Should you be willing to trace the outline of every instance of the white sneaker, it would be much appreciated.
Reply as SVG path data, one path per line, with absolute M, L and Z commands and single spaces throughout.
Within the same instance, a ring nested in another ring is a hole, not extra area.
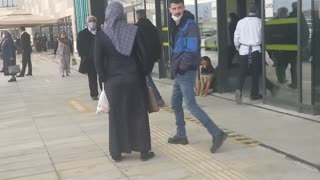
M 237 104 L 242 104 L 242 96 L 240 90 L 236 90 L 235 93 L 235 100 Z

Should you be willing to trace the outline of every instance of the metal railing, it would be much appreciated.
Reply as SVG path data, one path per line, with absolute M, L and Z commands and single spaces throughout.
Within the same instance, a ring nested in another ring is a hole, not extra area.
M 0 0 L 0 8 L 13 7 L 17 6 L 16 0 Z

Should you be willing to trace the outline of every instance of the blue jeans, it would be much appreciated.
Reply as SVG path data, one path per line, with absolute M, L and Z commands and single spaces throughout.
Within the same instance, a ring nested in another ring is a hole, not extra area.
M 154 94 L 158 104 L 163 102 L 163 100 L 153 80 L 151 76 L 151 74 L 147 76 L 146 75 L 147 85 L 147 86 L 151 87 L 152 90 Z
M 199 106 L 196 102 L 194 89 L 195 81 L 197 73 L 196 71 L 187 71 L 185 74 L 181 75 L 178 74 L 175 80 L 171 102 L 176 118 L 177 132 L 176 136 L 181 137 L 187 137 L 185 127 L 184 113 L 182 105 L 184 99 L 188 109 L 194 117 L 196 117 L 207 129 L 210 134 L 214 137 L 219 136 L 222 132 L 210 118 Z

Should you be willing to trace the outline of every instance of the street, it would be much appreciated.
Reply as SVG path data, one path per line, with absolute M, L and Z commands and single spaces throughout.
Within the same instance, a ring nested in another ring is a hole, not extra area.
M 32 54 L 33 70 L 33 76 L 29 77 L 19 78 L 13 83 L 7 83 L 8 77 L 0 76 L 0 179 L 29 180 L 65 180 L 69 179 L 82 180 L 103 180 L 110 179 L 121 180 L 128 179 L 132 180 L 139 179 L 153 180 L 180 179 L 197 180 L 201 179 L 222 180 L 248 179 L 253 180 L 315 180 L 320 179 L 320 117 L 300 114 L 282 113 L 270 110 L 259 102 L 255 105 L 245 99 L 248 104 L 238 105 L 232 100 L 233 94 L 214 94 L 213 96 L 197 98 L 198 103 L 229 136 L 225 143 L 215 154 L 211 154 L 209 150 L 212 144 L 212 140 L 208 132 L 185 110 L 185 115 L 189 145 L 172 145 L 167 143 L 167 138 L 175 134 L 175 119 L 171 107 L 162 108 L 160 112 L 150 114 L 150 121 L 152 133 L 152 148 L 156 155 L 153 159 L 146 162 L 141 162 L 139 153 L 124 155 L 123 161 L 116 163 L 110 159 L 108 148 L 108 119 L 107 114 L 96 115 L 95 110 L 98 101 L 92 101 L 90 97 L 87 77 L 77 72 L 77 66 L 74 66 L 69 77 L 62 78 L 59 74 L 59 67 L 51 53 Z M 168 79 L 155 80 L 166 103 L 169 105 L 173 81 Z M 17 56 L 18 62 L 21 67 L 21 56 Z

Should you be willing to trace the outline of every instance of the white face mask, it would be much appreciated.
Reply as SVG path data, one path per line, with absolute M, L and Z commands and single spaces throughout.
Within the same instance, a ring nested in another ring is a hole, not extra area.
M 66 36 L 65 35 L 61 35 L 61 38 L 65 38 Z
M 95 30 L 96 28 L 96 23 L 94 22 L 90 22 L 88 25 L 89 29 L 91 30 Z
M 181 20 L 182 16 L 181 14 L 181 16 L 177 17 L 173 15 L 172 14 L 172 18 L 175 22 L 179 22 Z

